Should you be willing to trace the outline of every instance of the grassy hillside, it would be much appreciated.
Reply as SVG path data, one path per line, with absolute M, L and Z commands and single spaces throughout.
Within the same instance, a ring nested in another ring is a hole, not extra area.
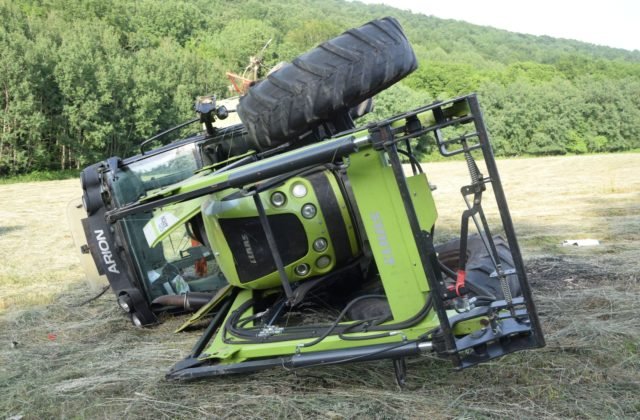
M 345 30 L 386 15 L 395 16 L 401 22 L 419 58 L 420 68 L 408 78 L 379 95 L 376 116 L 383 117 L 438 99 L 479 91 L 499 155 L 535 155 L 622 151 L 640 148 L 640 52 L 596 46 L 575 41 L 525 35 L 401 11 L 390 7 L 337 0 L 318 1 L 206 0 L 131 1 L 63 0 L 0 0 L 0 121 L 0 175 L 46 170 L 79 168 L 111 155 L 126 156 L 142 139 L 191 117 L 194 96 L 205 94 L 230 95 L 225 71 L 243 72 L 250 58 L 272 39 L 264 54 L 260 76 L 279 61 L 288 60 Z
M 640 410 L 640 353 L 639 306 L 640 205 L 637 198 L 640 187 L 640 154 L 624 154 L 503 160 L 498 162 L 547 340 L 546 349 L 517 353 L 462 372 L 451 371 L 450 364 L 425 356 L 408 360 L 408 388 L 401 392 L 396 388 L 390 361 L 289 371 L 278 369 L 255 374 L 188 383 L 167 382 L 162 377 L 169 367 L 188 353 L 202 331 L 171 334 L 183 319 L 167 317 L 159 327 L 144 330 L 134 329 L 120 311 L 111 292 L 87 305 L 77 306 L 96 292 L 86 285 L 65 220 L 66 206 L 81 195 L 77 180 L 0 185 L 0 299 L 0 412 L 4 417 L 45 418 L 162 418 L 469 418 L 635 418 Z M 464 161 L 425 163 L 425 170 L 438 189 L 434 192 L 440 216 L 436 232 L 446 237 L 458 229 L 459 215 L 446 210 L 460 205 L 455 186 L 468 177 Z M 562 239 L 593 238 L 602 241 L 599 247 L 561 247 Z

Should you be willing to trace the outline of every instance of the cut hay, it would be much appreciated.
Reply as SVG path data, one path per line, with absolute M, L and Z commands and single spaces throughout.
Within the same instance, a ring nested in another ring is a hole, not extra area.
M 290 371 L 279 369 L 254 374 L 187 383 L 166 382 L 164 374 L 172 364 L 188 354 L 201 332 L 171 333 L 183 320 L 167 316 L 157 328 L 135 330 L 117 307 L 111 292 L 84 306 L 76 305 L 94 295 L 84 283 L 63 213 L 67 202 L 80 194 L 77 180 L 0 185 L 0 214 L 3 218 L 0 233 L 0 408 L 3 417 L 46 418 L 327 418 L 637 418 L 640 411 L 640 285 L 638 281 L 640 246 L 640 213 L 638 205 L 640 154 L 509 160 L 499 164 L 547 339 L 546 349 L 517 353 L 463 372 L 453 372 L 448 364 L 429 356 L 408 359 L 408 389 L 397 390 L 390 361 Z M 431 182 L 439 186 L 434 194 L 439 206 L 441 232 L 454 235 L 460 214 L 450 214 L 444 209 L 462 204 L 459 194 L 448 185 L 458 185 L 465 174 L 464 162 L 425 164 Z M 561 247 L 562 240 L 571 237 L 595 237 L 602 242 L 597 248 Z

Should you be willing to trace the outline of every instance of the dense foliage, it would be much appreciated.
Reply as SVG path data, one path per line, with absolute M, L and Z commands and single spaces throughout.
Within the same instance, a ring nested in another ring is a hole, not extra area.
M 0 0 L 0 118 L 2 125 L 0 141 L 0 175 L 42 170 L 78 168 L 110 155 L 127 155 L 143 138 L 191 117 L 194 96 L 209 93 L 230 95 L 225 71 L 243 72 L 249 58 L 272 39 L 263 56 L 267 66 L 289 59 L 346 29 L 385 15 L 394 15 L 400 20 L 420 59 L 420 70 L 379 96 L 376 112 L 380 117 L 412 108 L 437 98 L 445 98 L 477 90 L 499 155 L 576 153 L 631 150 L 640 146 L 640 53 L 545 37 L 536 37 L 403 12 L 383 6 L 371 6 L 338 0 L 279 0 L 273 1 L 165 0 Z

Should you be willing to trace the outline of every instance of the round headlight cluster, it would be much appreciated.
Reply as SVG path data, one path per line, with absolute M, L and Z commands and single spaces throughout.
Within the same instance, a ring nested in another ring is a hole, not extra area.
M 273 193 L 272 194 L 270 200 L 272 205 L 276 207 L 280 207 L 284 205 L 286 202 L 286 197 L 284 193 L 277 191 Z
M 307 219 L 309 219 L 313 218 L 317 214 L 317 210 L 315 206 L 310 203 L 306 203 L 308 204 L 303 205 L 301 212 L 303 217 Z

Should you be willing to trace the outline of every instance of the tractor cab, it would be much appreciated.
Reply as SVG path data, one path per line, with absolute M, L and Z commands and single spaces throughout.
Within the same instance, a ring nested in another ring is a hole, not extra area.
M 153 137 L 142 143 L 138 154 L 124 159 L 113 157 L 85 168 L 81 174 L 82 202 L 69 207 L 69 217 L 87 277 L 94 284 L 109 284 L 114 292 L 120 307 L 128 313 L 135 325 L 143 326 L 155 323 L 157 313 L 164 311 L 178 312 L 195 309 L 205 302 L 226 282 L 219 270 L 212 254 L 201 235 L 203 219 L 191 217 L 151 247 L 145 238 L 145 226 L 158 214 L 157 210 L 130 216 L 112 224 L 105 221 L 105 212 L 117 209 L 138 201 L 152 191 L 161 191 L 167 187 L 199 175 L 204 170 L 217 165 L 226 151 L 221 143 L 234 141 L 236 145 L 245 131 L 240 124 L 233 124 L 237 117 L 229 118 L 230 123 L 219 117 L 235 110 L 237 98 L 216 103 L 214 97 L 200 98 L 198 103 L 208 102 L 211 106 L 195 119 Z M 203 122 L 203 131 L 155 148 L 149 149 L 164 136 L 188 125 Z M 200 206 L 192 202 L 189 212 Z

